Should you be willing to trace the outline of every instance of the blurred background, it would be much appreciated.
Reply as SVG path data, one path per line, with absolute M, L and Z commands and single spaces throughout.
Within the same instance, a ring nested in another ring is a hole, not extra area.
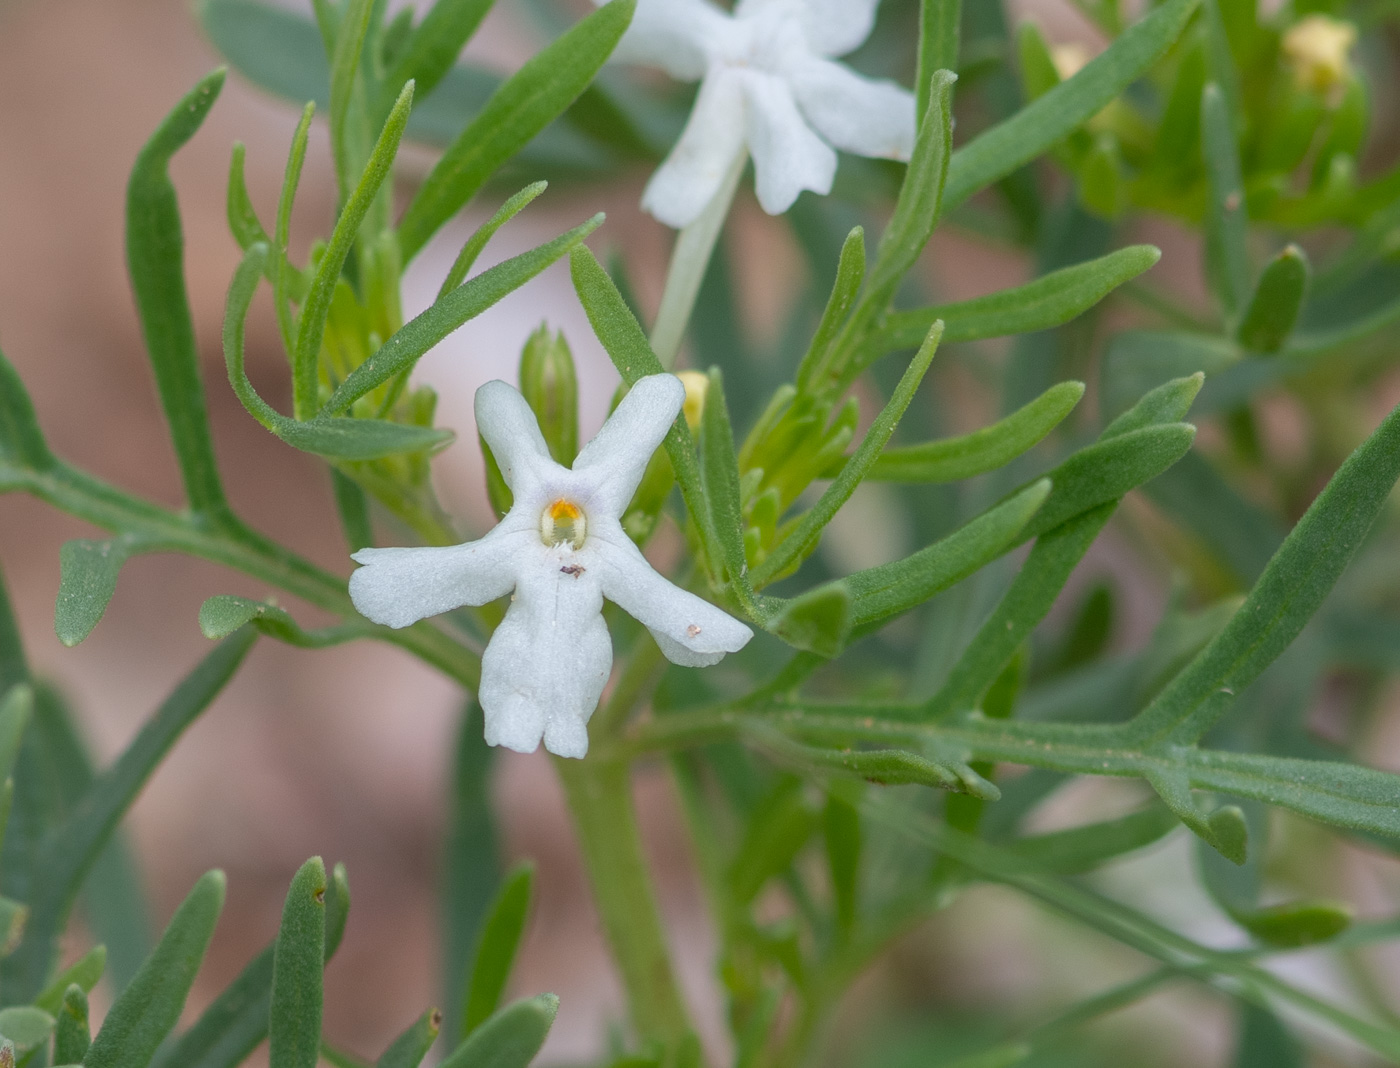
M 453 686 L 402 653 L 369 643 L 307 653 L 262 641 L 231 687 L 181 741 L 139 800 L 128 823 L 157 929 L 200 872 L 219 866 L 229 874 L 228 904 L 188 1010 L 195 1014 L 274 933 L 288 879 L 307 855 L 348 864 L 354 902 L 345 943 L 326 975 L 326 1034 L 361 1055 L 380 1048 L 437 996 L 436 887 L 448 764 L 462 699 Z M 174 101 L 219 61 L 184 0 L 0 0 L 0 344 L 28 385 L 54 451 L 100 476 L 168 505 L 179 502 L 179 483 L 127 287 L 122 248 L 124 182 L 137 150 Z M 225 288 L 239 259 L 223 215 L 230 144 L 246 142 L 249 189 L 264 218 L 272 211 L 297 113 L 233 77 L 204 128 L 172 165 L 186 228 L 186 267 L 218 449 L 233 505 L 255 524 L 329 569 L 349 573 L 324 469 L 260 429 L 228 389 L 218 346 Z M 201 601 L 217 592 L 265 597 L 251 580 L 181 556 L 140 556 L 127 565 L 105 620 L 82 646 L 66 650 L 52 632 L 60 544 L 95 532 L 23 494 L 0 496 L 0 557 L 34 666 L 72 696 L 97 759 L 108 760 L 208 646 L 194 622 Z M 863 982 L 845 1009 L 853 1022 L 877 1010 L 978 1019 L 1053 989 L 1066 998 L 1134 972 L 1127 950 L 1069 937 L 1060 922 L 997 890 L 980 890 L 944 913 Z M 493 781 L 509 856 L 538 862 L 537 907 L 513 981 L 515 994 L 552 990 L 563 1000 L 544 1063 L 578 1061 L 601 1048 L 623 1005 L 589 902 L 560 794 L 545 755 L 501 753 Z M 579 365 L 585 439 L 600 425 L 617 377 L 593 339 L 561 263 L 461 330 L 421 363 L 418 378 L 440 391 L 438 423 L 458 429 L 459 441 L 435 462 L 440 496 L 466 537 L 490 524 L 470 406 L 475 388 L 492 377 L 513 378 L 522 342 L 542 320 L 565 331 Z M 623 183 L 552 190 L 497 237 L 483 263 L 505 259 L 604 209 L 609 221 L 592 244 L 623 249 L 643 307 L 655 308 L 671 234 L 637 209 L 645 169 Z M 641 812 L 678 963 L 710 1043 L 723 1047 L 721 1009 L 709 980 L 713 943 L 664 774 L 643 773 Z M 1161 1040 L 1131 1053 L 1139 1064 L 1226 1064 L 1231 1007 L 1183 986 L 1099 1027 L 1110 1048 L 1124 1034 Z M 753 335 L 772 336 L 805 267 L 787 232 L 742 194 L 727 251 Z M 1199 939 L 1224 943 L 1238 935 L 1188 878 L 1190 844 L 1184 832 L 1103 876 L 1102 887 L 1132 894 Z M 928 287 L 952 300 L 977 295 L 1030 277 L 1024 257 L 941 231 L 926 267 Z M 1167 591 L 1112 530 L 1093 549 L 1070 593 L 1113 575 L 1128 645 L 1147 636 Z M 467 52 L 484 66 L 509 72 L 545 39 L 513 0 L 500 0 Z M 335 193 L 324 131 L 316 127 L 293 223 L 293 256 L 331 225 Z M 500 200 L 484 195 L 415 262 L 404 298 L 409 315 L 427 305 L 463 238 Z M 1203 300 L 1195 238 L 1162 221 L 1131 235 L 1165 249 L 1153 279 L 1190 300 Z M 1339 846 L 1346 883 L 1363 912 L 1387 913 L 1400 898 L 1398 865 Z M 1131 806 L 1140 794 L 1131 786 L 1094 782 L 1064 793 L 1039 819 L 1049 827 Z M 268 304 L 254 308 L 249 373 L 268 399 L 286 411 L 285 376 Z M 1009 19 L 1036 17 L 1052 42 L 1102 47 L 1092 28 L 1061 0 L 1010 2 Z M 831 535 L 824 549 L 840 571 L 894 557 L 911 547 L 894 511 L 882 545 Z M 938 388 L 965 391 L 967 429 L 991 414 L 971 375 L 952 367 Z M 1390 714 L 1372 749 L 1372 763 L 1400 770 L 1400 717 Z M 1270 447 L 1288 448 L 1291 424 L 1285 401 L 1264 418 Z M 1340 980 L 1301 957 L 1291 959 L 1321 989 Z M 1375 395 L 1377 416 L 1400 397 L 1393 387 Z M 866 515 L 891 506 L 872 489 Z M 1376 125 L 1394 124 L 1382 97 Z M 1389 977 L 1400 982 L 1400 957 L 1389 957 Z M 887 1063 L 900 1063 L 894 1033 Z

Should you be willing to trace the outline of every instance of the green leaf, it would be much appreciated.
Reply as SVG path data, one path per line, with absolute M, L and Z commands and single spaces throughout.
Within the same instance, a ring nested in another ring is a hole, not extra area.
M 823 814 L 823 832 L 833 892 L 837 925 L 843 936 L 848 937 L 854 928 L 859 906 L 859 881 L 862 838 L 860 815 L 853 801 L 845 795 L 853 792 L 834 790 L 828 794 Z
M 20 749 L 22 738 L 33 714 L 34 694 L 28 685 L 21 683 L 10 687 L 0 698 L 0 783 L 9 778 L 13 771 Z
M 1226 859 L 1238 866 L 1245 865 L 1250 856 L 1248 826 L 1241 808 L 1234 805 L 1223 806 L 1208 814 L 1200 811 L 1192 797 L 1190 777 L 1183 768 L 1158 769 L 1146 772 L 1147 781 L 1171 810 L 1189 829 Z
M 936 483 L 960 481 L 1003 466 L 1038 444 L 1073 410 L 1083 395 L 1085 387 L 1081 382 L 1062 382 L 1052 387 L 1033 401 L 994 424 L 968 434 L 914 445 L 886 449 L 877 459 L 868 477 L 874 481 Z
M 299 104 L 313 100 L 324 107 L 329 105 L 329 64 L 320 34 L 314 24 L 290 10 L 254 0 L 196 0 L 195 11 L 202 27 L 216 49 L 246 78 L 255 84 Z
M 243 1063 L 268 1035 L 275 942 L 264 948 L 204 1011 L 196 1022 L 176 1040 L 165 1045 L 151 1068 L 234 1068 Z M 336 864 L 325 897 L 325 955 L 327 962 L 339 946 L 348 917 L 349 893 L 344 866 Z
M 435 1008 L 427 1011 L 399 1036 L 394 1041 L 376 1063 L 376 1068 L 417 1068 L 438 1037 L 442 1019 L 441 1013 Z
M 271 245 L 271 240 L 257 215 L 246 186 L 245 171 L 246 146 L 240 142 L 235 142 L 232 150 L 226 202 L 226 215 L 230 231 L 241 249 L 246 250 L 250 245 L 260 242 Z
M 1237 337 L 1241 345 L 1254 352 L 1270 354 L 1278 352 L 1287 341 L 1297 321 L 1309 280 L 1309 265 L 1306 255 L 1297 245 L 1289 244 L 1264 269 L 1242 318 Z
M 1288 646 L 1319 607 L 1366 536 L 1400 474 L 1400 409 L 1395 409 L 1341 467 L 1294 528 L 1230 623 L 1132 724 L 1137 736 L 1184 741 L 1200 738 L 1230 706 L 1230 698 L 1250 682 Z
M 551 994 L 542 994 L 532 998 L 519 1000 L 498 1011 L 480 1026 L 441 1064 L 441 1068 L 526 1068 L 542 1046 L 558 1010 L 558 998 Z
M 307 150 L 311 123 L 315 112 L 315 102 L 307 102 L 293 136 L 278 202 L 274 239 L 262 238 L 262 242 L 270 246 L 273 252 L 269 273 L 274 292 L 275 312 L 287 354 L 295 354 L 296 330 L 291 309 L 292 287 L 295 282 L 302 288 L 306 283 L 303 275 L 292 268 L 288 260 L 288 252 L 291 216 Z M 305 293 L 297 292 L 297 300 L 305 300 Z M 246 252 L 251 242 L 243 246 Z
M 1170 809 L 1162 805 L 1154 805 L 1123 817 L 1060 831 L 1016 839 L 1006 844 L 1008 849 L 1046 871 L 1067 875 L 1081 874 L 1093 871 L 1105 863 L 1158 841 L 1181 824 Z
M 313 857 L 302 866 L 292 880 L 286 899 L 274 953 L 269 1022 L 269 1065 L 273 1068 L 316 1068 L 321 1048 L 322 976 L 325 958 L 325 899 L 327 887 L 326 870 L 320 857 Z
M 533 278 L 554 262 L 577 247 L 604 220 L 601 214 L 549 242 L 494 266 L 459 286 L 401 328 L 340 384 L 321 411 L 322 418 L 344 412 L 356 400 L 390 379 L 407 372 L 435 345 L 467 321 L 478 315 Z
M 353 176 L 347 129 L 365 42 L 376 4 L 374 0 L 344 0 L 337 8 L 334 48 L 330 50 L 330 134 L 338 181 L 342 201 L 353 201 L 351 186 Z
M 503 84 L 445 152 L 419 188 L 401 220 L 399 234 L 404 263 L 409 262 L 435 232 L 478 192 L 493 173 L 572 103 L 589 84 L 631 21 L 635 0 L 613 0 L 584 19 L 538 53 Z
M 863 228 L 858 226 L 850 231 L 842 245 L 833 286 L 820 321 L 796 374 L 794 381 L 798 390 L 806 390 L 815 369 L 824 363 L 831 347 L 856 300 L 865 277 L 866 265 L 866 253 Z M 922 341 L 923 334 L 911 344 L 917 345 Z
M 47 839 L 34 875 L 35 882 L 30 902 L 32 911 L 24 943 L 10 960 L 20 968 L 19 986 L 33 997 L 48 979 L 55 942 L 87 872 L 152 772 L 195 718 L 208 707 L 237 669 L 253 643 L 254 633 L 244 632 L 221 642 L 175 689 L 111 767 L 99 777 L 74 813 Z
M 1136 245 L 1120 249 L 1105 256 L 1048 273 L 1027 284 L 961 302 L 890 314 L 882 331 L 882 344 L 888 348 L 907 348 L 918 344 L 934 319 L 944 320 L 944 342 L 953 343 L 1038 331 L 1062 325 L 1088 310 L 1119 286 L 1148 270 L 1160 259 L 1160 250 L 1150 245 Z
M 264 269 L 268 251 L 266 245 L 254 245 L 246 252 L 229 289 L 223 332 L 224 351 L 230 384 L 243 405 L 264 427 L 295 448 L 318 455 L 347 460 L 369 460 L 405 452 L 418 452 L 438 449 L 453 439 L 449 431 L 372 419 L 345 418 L 324 414 L 303 422 L 280 414 L 258 395 L 247 376 L 245 366 L 245 335 L 247 314 Z
M 1022 533 L 1022 541 L 1035 537 L 1089 510 L 1118 499 L 1168 468 L 1188 452 L 1194 439 L 1195 427 L 1184 423 L 1168 423 L 1132 431 L 1096 443 L 1078 451 L 1045 476 L 1053 482 L 1055 488 L 1042 508 Z
M 1200 0 L 1167 0 L 1130 28 L 1076 74 L 1003 121 L 982 133 L 952 155 L 943 196 L 945 213 L 979 191 L 1044 153 L 1097 113 L 1162 57 L 1184 28 Z
M 340 213 L 330 239 L 319 260 L 300 314 L 293 363 L 294 414 L 298 420 L 308 420 L 315 410 L 319 390 L 318 371 L 322 341 L 334 291 L 344 265 L 370 207 L 391 170 L 412 104 L 413 86 L 405 86 L 386 120 L 362 174 Z M 370 0 L 361 0 L 367 9 Z
M 491 7 L 493 0 L 439 0 L 427 12 L 409 36 L 401 52 L 385 76 L 384 90 L 395 95 L 401 86 L 411 79 L 416 83 L 416 94 L 425 99 L 450 71 L 463 47 L 472 36 Z
M 749 723 L 744 734 L 751 743 L 797 771 L 809 775 L 832 771 L 880 785 L 921 785 L 992 801 L 1000 799 L 999 789 L 966 763 L 958 761 L 933 760 L 903 749 L 833 749 L 802 744 L 789 738 L 774 728 Z M 751 848 L 747 843 L 744 850 L 766 848 L 779 850 L 767 862 L 751 858 L 747 865 L 765 873 L 758 883 L 744 882 L 740 900 L 748 900 L 761 888 L 762 882 L 788 866 L 794 855 L 788 849 L 800 849 L 812 829 L 804 822 L 800 834 L 785 822 L 775 822 L 766 835 L 756 837 Z M 775 846 L 769 838 L 782 838 L 782 846 Z M 813 814 L 804 808 L 804 821 Z
M 445 277 L 437 295 L 441 299 L 461 284 L 485 246 L 501 227 L 546 190 L 548 182 L 540 181 L 527 186 L 508 199 L 492 217 L 476 229 L 465 244 Z
M 1246 245 L 1248 222 L 1236 131 L 1227 102 L 1218 85 L 1209 83 L 1202 93 L 1202 135 L 1201 146 L 1205 161 L 1209 192 L 1205 221 L 1207 277 L 1226 318 L 1232 321 L 1241 313 L 1249 292 L 1251 273 Z
M 743 514 L 734 439 L 719 368 L 710 368 L 704 404 L 700 440 L 700 470 L 716 553 L 712 552 L 711 570 L 730 589 L 750 613 L 754 614 L 744 541 L 746 522 Z
M 962 0 L 921 0 L 917 68 L 915 84 L 916 115 L 926 115 L 935 74 L 939 70 L 957 71 Z
M 1143 428 L 1175 423 L 1183 419 L 1190 409 L 1204 382 L 1204 376 L 1200 371 L 1188 376 L 1172 379 L 1144 393 L 1134 406 L 1111 421 L 1100 434 L 1100 442 Z
M 936 353 L 943 333 L 941 322 L 935 320 L 915 356 L 910 362 L 887 403 L 852 456 L 846 461 L 839 474 L 799 523 L 754 570 L 750 581 L 759 588 L 783 573 L 811 551 L 824 529 L 847 502 L 875 465 L 909 405 Z
M 781 777 L 765 794 L 750 814 L 739 846 L 725 876 L 732 901 L 741 906 L 750 903 L 770 880 L 788 869 L 818 826 L 818 818 L 806 796 L 800 780 L 790 775 Z M 793 742 L 777 731 L 770 729 L 750 732 L 749 739 L 780 759 L 800 766 L 808 762 L 810 747 Z
M 443 933 L 443 988 L 449 1015 L 444 1029 L 453 1045 L 465 1037 L 462 1012 L 485 917 L 491 907 L 501 879 L 498 834 L 490 799 L 494 750 L 486 745 L 483 735 L 483 713 L 475 700 L 468 702 L 459 718 L 440 895 L 440 928 Z
M 310 631 L 303 630 L 286 611 L 272 603 L 255 601 L 231 595 L 219 595 L 208 599 L 200 606 L 199 621 L 201 632 L 209 639 L 223 639 L 248 623 L 261 633 L 299 648 L 323 648 L 374 634 L 375 628 L 363 621 L 353 620 L 331 627 Z
M 0 492 L 23 485 L 25 473 L 44 471 L 54 465 L 55 459 L 49 451 L 39 427 L 31 400 L 16 370 L 0 351 Z
M 222 872 L 212 871 L 203 876 L 176 912 L 155 950 L 108 1012 L 83 1062 L 85 1068 L 147 1068 L 161 1043 L 175 1026 L 206 950 L 223 905 L 226 881 Z
M 115 590 L 119 572 L 126 560 L 137 553 L 156 550 L 162 547 L 138 535 L 124 535 L 105 541 L 74 540 L 64 543 L 60 550 L 60 582 L 55 611 L 55 632 L 64 645 L 72 647 L 84 640 L 100 621 Z
M 853 602 L 850 589 L 840 581 L 819 587 L 789 600 L 784 600 L 766 628 L 791 646 L 830 659 L 838 655 L 848 642 L 853 624 Z
M 77 1064 L 81 1063 L 91 1043 L 88 999 L 83 988 L 76 984 L 70 984 L 63 996 L 62 1007 L 55 1026 L 53 1055 L 55 1064 Z M 0 1023 L 0 1031 L 5 1030 Z
M 530 903 L 535 870 L 533 864 L 518 865 L 506 876 L 489 911 L 482 922 L 462 1013 L 462 1036 L 467 1037 L 497 1010 L 522 939 Z
M 168 173 L 170 159 L 199 129 L 222 88 L 225 72 L 219 69 L 199 83 L 171 112 L 138 155 L 126 192 L 126 244 L 127 262 L 143 334 L 178 459 L 191 510 L 226 519 L 227 508 L 214 455 L 183 268 L 183 235 L 175 190 Z
M 924 713 L 930 720 L 973 710 L 1027 638 L 1052 607 L 1076 566 L 1117 508 L 1113 501 L 1081 514 L 1040 536 L 1017 576 L 993 612 L 980 627 L 950 673 L 946 682 L 925 705 Z
M 41 1009 L 30 1006 L 18 1006 L 0 1009 L 0 1035 L 13 1042 L 18 1052 L 31 1050 L 46 1042 L 55 1025 L 55 1018 Z
M 75 985 L 89 994 L 101 979 L 106 965 L 107 952 L 105 946 L 99 945 L 90 950 L 57 976 L 34 1000 L 34 1005 L 54 1015 L 60 1014 L 69 987 Z
M 1354 913 L 1350 906 L 1344 903 L 1325 901 L 1297 901 L 1246 911 L 1231 912 L 1232 917 L 1260 942 L 1273 947 L 1291 949 L 1327 942 L 1339 935 L 1351 925 Z
M 847 583 L 852 595 L 855 633 L 862 634 L 880 623 L 923 602 L 984 566 L 1015 544 L 1052 491 L 1050 480 L 1044 479 L 1025 488 L 945 538 L 900 561 L 861 571 L 839 581 Z

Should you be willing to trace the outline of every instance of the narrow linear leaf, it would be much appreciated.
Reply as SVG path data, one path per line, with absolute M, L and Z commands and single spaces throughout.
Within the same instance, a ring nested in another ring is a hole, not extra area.
M 1372 526 L 1400 473 L 1400 409 L 1394 410 L 1340 468 L 1284 542 L 1231 622 L 1134 722 L 1134 731 L 1144 737 L 1196 740 L 1229 708 L 1231 697 L 1250 682 L 1289 645 L 1320 606 Z
M 0 491 L 19 487 L 24 473 L 44 471 L 54 465 L 55 459 L 49 450 L 38 425 L 36 414 L 27 391 L 15 368 L 0 351 Z
M 417 1068 L 438 1037 L 442 1021 L 442 1014 L 435 1007 L 428 1010 L 398 1036 L 376 1063 L 376 1068 Z
M 382 129 L 363 172 L 340 214 L 331 237 L 317 265 L 300 317 L 293 361 L 294 413 L 298 421 L 310 418 L 317 402 L 319 360 L 322 341 L 335 287 L 364 219 L 391 169 L 412 106 L 413 86 L 409 83 L 402 90 Z
M 222 517 L 228 512 L 214 455 L 183 268 L 183 235 L 175 190 L 168 173 L 169 160 L 197 132 L 218 96 L 226 74 L 221 68 L 201 81 L 172 111 L 139 153 L 128 183 L 126 203 L 126 251 L 128 268 L 144 338 L 182 474 L 189 505 L 194 511 Z
M 91 1043 L 88 1000 L 83 987 L 72 983 L 65 992 L 60 1012 L 55 1026 L 53 1055 L 55 1064 L 78 1064 L 82 1062 Z
M 181 682 L 123 752 L 114 765 L 99 777 L 72 815 L 46 842 L 36 871 L 30 918 L 24 943 L 10 960 L 20 971 L 15 980 L 27 999 L 36 995 L 47 981 L 55 943 L 89 868 L 152 772 L 192 721 L 209 706 L 240 665 L 255 639 L 255 633 L 246 630 L 221 643 Z
M 489 241 L 501 227 L 545 191 L 549 183 L 540 181 L 527 186 L 508 199 L 489 220 L 476 229 L 465 244 L 445 277 L 437 295 L 439 300 L 460 285 Z
M 748 572 L 744 541 L 745 519 L 743 514 L 735 446 L 721 375 L 717 367 L 709 371 L 700 438 L 700 469 L 718 558 L 712 558 L 712 565 L 719 565 L 723 570 L 718 576 L 752 615 L 756 612 Z
M 1036 158 L 1098 112 L 1132 82 L 1156 63 L 1181 33 L 1200 0 L 1168 0 L 1119 36 L 1108 48 L 1076 74 L 997 125 L 984 132 L 953 154 L 943 196 L 945 213 L 975 193 Z
M 1117 508 L 1114 501 L 1085 512 L 1040 536 L 1005 595 L 976 633 L 942 686 L 927 703 L 923 712 L 930 720 L 973 710 L 1033 630 L 1048 613 L 1076 566 Z
M 1098 303 L 1117 287 L 1148 270 L 1160 259 L 1160 250 L 1147 244 L 1126 247 L 1094 260 L 1050 272 L 1029 283 L 970 300 L 890 314 L 882 331 L 882 342 L 886 348 L 906 348 L 917 345 L 934 319 L 944 320 L 944 342 L 961 342 L 1043 330 L 1063 325 Z
M 64 645 L 72 647 L 84 640 L 100 621 L 114 592 L 121 567 L 134 554 L 161 549 L 160 545 L 138 535 L 122 535 L 106 541 L 75 540 L 64 543 L 60 550 L 60 581 L 55 610 L 55 632 Z
M 541 1048 L 558 1011 L 558 998 L 551 994 L 543 994 L 532 998 L 518 1001 L 498 1011 L 473 1032 L 453 1053 L 442 1062 L 441 1068 L 526 1068 Z
M 58 975 L 33 1001 L 35 1006 L 55 1015 L 60 1013 L 68 987 L 75 985 L 89 994 L 101 979 L 106 965 L 107 952 L 105 946 L 99 945 L 90 950 Z
M 378 420 L 321 415 L 303 422 L 278 413 L 258 394 L 247 377 L 245 366 L 246 318 L 267 260 L 268 246 L 258 244 L 248 249 L 229 288 L 223 331 L 223 345 L 230 384 L 246 410 L 267 429 L 283 441 L 303 451 L 336 459 L 369 460 L 405 452 L 433 451 L 444 446 L 453 439 L 450 431 Z
M 196 1022 L 177 1039 L 164 1045 L 151 1068 L 237 1068 L 268 1035 L 275 942 L 264 948 L 204 1011 Z M 349 892 L 344 866 L 336 864 L 325 897 L 325 959 L 329 962 L 339 945 L 348 918 Z
M 861 571 L 843 579 L 853 595 L 855 634 L 861 634 L 884 620 L 912 608 L 964 578 L 1005 552 L 1023 536 L 1024 530 L 1051 494 L 1051 482 L 1046 478 L 1021 491 L 943 539 L 900 561 Z
M 613 0 L 585 18 L 537 54 L 503 84 L 445 152 L 419 188 L 400 222 L 399 233 L 404 263 L 409 262 L 435 232 L 478 192 L 489 176 L 567 108 L 589 84 L 630 23 L 636 0 Z
M 1158 841 L 1180 825 L 1170 809 L 1162 805 L 1153 805 L 1126 816 L 1070 829 L 1016 839 L 1006 844 L 1008 849 L 1046 871 L 1064 875 L 1082 874 L 1095 870 L 1105 863 Z
M 226 203 L 226 216 L 230 231 L 241 249 L 246 250 L 250 245 L 260 242 L 271 245 L 271 240 L 259 219 L 246 186 L 245 171 L 246 146 L 241 142 L 235 142 L 232 149 Z
M 1309 276 L 1309 264 L 1306 256 L 1297 245 L 1288 244 L 1264 269 L 1242 318 L 1237 337 L 1241 345 L 1253 352 L 1271 354 L 1283 348 L 1296 325 L 1306 292 Z
M 823 363 L 833 342 L 856 301 L 866 273 L 866 253 L 863 228 L 858 226 L 850 231 L 842 245 L 833 286 L 816 331 L 794 379 L 798 388 L 803 389 L 808 385 L 815 369 Z M 911 343 L 917 345 L 920 339 Z
M 1129 410 L 1124 412 L 1107 425 L 1098 437 L 1101 442 L 1147 427 L 1176 423 L 1184 418 L 1189 411 L 1204 382 L 1204 374 L 1199 371 L 1188 376 L 1170 380 L 1146 392 Z
M 1085 387 L 1081 382 L 1062 382 L 1052 387 L 1033 401 L 994 424 L 965 435 L 885 450 L 877 459 L 867 477 L 875 481 L 929 483 L 944 483 L 963 480 L 1002 467 L 1035 446 L 1066 418 L 1083 396 Z
M 915 90 L 917 116 L 927 112 L 935 72 L 943 69 L 954 71 L 958 69 L 959 40 L 962 2 L 958 0 L 922 0 L 920 7 L 919 41 Z
M 223 905 L 226 881 L 222 872 L 212 871 L 203 876 L 176 912 L 155 950 L 108 1012 L 83 1062 L 85 1068 L 146 1068 L 161 1043 L 175 1026 L 206 950 Z
M 461 1019 L 463 1037 L 468 1036 L 497 1010 L 522 938 L 531 898 L 535 868 L 523 863 L 507 875 L 482 924 L 470 976 L 466 985 L 466 995 Z
M 439 0 L 427 12 L 409 36 L 400 56 L 386 75 L 384 84 L 388 92 L 394 93 L 409 80 L 415 81 L 419 98 L 426 98 L 451 70 L 464 45 L 472 36 L 491 7 L 494 0 Z
M 13 1042 L 17 1051 L 23 1053 L 34 1049 L 47 1041 L 55 1026 L 55 1018 L 41 1009 L 31 1006 L 14 1006 L 0 1009 L 0 1035 Z
M 352 95 L 361 67 L 361 57 L 375 6 L 375 0 L 345 0 L 338 7 L 333 47 L 330 57 L 330 131 L 341 200 L 352 200 L 351 189 L 352 175 L 346 126 L 350 116 Z
M 263 634 L 299 648 L 324 648 L 373 634 L 374 627 L 355 619 L 329 628 L 306 631 L 283 609 L 275 605 L 230 595 L 219 595 L 208 599 L 200 606 L 199 625 L 204 636 L 211 639 L 224 639 L 248 623 Z
M 937 350 L 943 334 L 942 323 L 935 320 L 914 357 L 910 362 L 886 405 L 872 424 L 861 443 L 834 480 L 797 526 L 754 571 L 751 580 L 755 587 L 760 587 L 785 571 L 810 550 L 826 527 L 872 470 L 912 400 Z
M 269 1022 L 269 1063 L 272 1068 L 316 1068 L 321 1049 L 322 975 L 325 958 L 325 899 L 327 887 L 326 870 L 320 857 L 313 857 L 302 866 L 294 877 L 287 895 L 274 953 Z
M 604 217 L 600 214 L 545 244 L 494 266 L 459 286 L 401 328 L 340 384 L 321 411 L 323 417 L 339 414 L 375 387 L 409 370 L 435 345 L 467 321 L 475 317 L 533 278 L 551 264 L 574 249 L 602 223 Z

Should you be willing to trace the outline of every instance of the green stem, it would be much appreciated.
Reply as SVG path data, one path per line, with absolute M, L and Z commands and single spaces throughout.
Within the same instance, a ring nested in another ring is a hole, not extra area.
M 660 916 L 643 856 L 632 795 L 629 768 L 625 763 L 592 759 L 580 761 L 558 758 L 555 763 L 572 812 L 598 912 L 623 981 L 636 1030 L 643 1039 L 659 1039 L 672 1049 L 692 1032 L 673 972 Z
M 177 551 L 228 566 L 329 611 L 351 618 L 357 617 L 344 578 L 325 571 L 239 523 L 211 528 L 192 515 L 173 512 L 132 496 L 65 464 L 57 463 L 41 471 L 27 472 L 23 488 L 56 508 L 115 533 L 143 535 L 171 551 Z M 480 679 L 480 661 L 477 655 L 428 622 L 400 630 L 376 627 L 373 637 L 400 646 L 474 691 Z
M 590 734 L 596 743 L 613 738 L 625 724 L 642 699 L 648 695 L 665 660 L 657 644 L 650 634 L 643 631 L 633 644 L 629 657 L 607 701 L 598 710 L 592 719 Z
M 696 219 L 681 230 L 674 247 L 661 303 L 649 342 L 664 369 L 673 367 L 705 273 L 734 196 L 747 159 L 747 150 L 741 150 L 736 156 L 715 196 Z

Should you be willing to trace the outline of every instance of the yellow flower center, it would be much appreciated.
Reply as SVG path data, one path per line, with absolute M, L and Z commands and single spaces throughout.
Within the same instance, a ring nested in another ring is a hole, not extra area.
M 551 503 L 541 514 L 541 538 L 546 545 L 556 546 L 568 544 L 575 550 L 582 548 L 586 534 L 586 519 L 581 509 L 572 501 L 562 498 Z

